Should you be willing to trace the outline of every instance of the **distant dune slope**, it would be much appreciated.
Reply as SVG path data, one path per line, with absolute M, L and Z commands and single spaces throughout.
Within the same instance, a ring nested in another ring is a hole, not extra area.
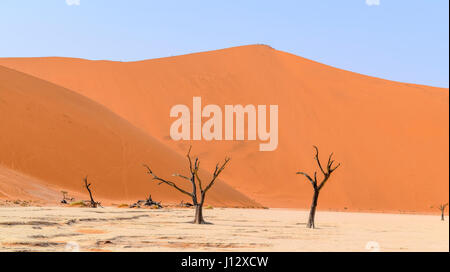
M 334 68 L 264 46 L 246 46 L 208 52 L 136 62 L 93 61 L 65 58 L 36 58 L 0 59 L 1 64 L 66 87 L 103 105 L 179 153 L 184 153 L 190 143 L 172 141 L 168 136 L 172 120 L 169 116 L 169 109 L 176 104 L 192 105 L 192 96 L 201 96 L 203 104 L 279 104 L 279 146 L 275 152 L 259 152 L 256 142 L 194 142 L 194 148 L 202 154 L 204 167 L 210 167 L 227 153 L 234 159 L 223 176 L 233 187 L 263 204 L 272 207 L 309 207 L 312 195 L 311 185 L 302 177 L 294 174 L 300 170 L 312 173 L 317 169 L 314 163 L 312 145 L 319 145 L 322 160 L 326 160 L 329 153 L 334 152 L 336 160 L 342 163 L 322 192 L 319 201 L 319 208 L 384 211 L 408 211 L 425 212 L 434 211 L 436 205 L 448 200 L 449 186 L 449 102 L 448 89 L 401 83 L 366 76 Z M 57 157 L 64 161 L 63 153 Z
M 186 169 L 187 162 L 185 158 L 172 151 L 153 138 L 101 105 L 69 90 L 37 78 L 0 66 L 0 197 L 12 199 L 26 197 L 46 200 L 45 195 L 54 198 L 55 188 L 84 193 L 82 179 L 85 175 L 89 176 L 95 196 L 108 200 L 123 201 L 144 199 L 150 192 L 155 200 L 172 201 L 189 200 L 179 193 L 163 185 L 159 186 L 146 174 L 142 163 L 148 163 L 160 176 L 171 177 L 172 173 Z M 208 195 L 207 201 L 213 205 L 228 206 L 258 206 L 258 204 L 233 189 L 220 180 Z M 187 187 L 186 182 L 182 180 L 182 187 Z M 46 184 L 39 185 L 40 181 Z

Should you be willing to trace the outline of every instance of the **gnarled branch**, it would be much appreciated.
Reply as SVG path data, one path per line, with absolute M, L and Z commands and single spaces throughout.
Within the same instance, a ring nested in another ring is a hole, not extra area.
M 300 174 L 305 176 L 311 183 L 314 187 L 316 184 L 315 185 L 315 180 L 313 179 L 307 174 L 303 172 L 298 172 L 295 174 Z
M 222 165 L 219 168 L 219 164 L 217 164 L 215 170 L 213 174 L 213 176 L 210 182 L 204 190 L 202 190 L 202 193 L 206 193 L 213 185 L 217 178 L 224 169 L 229 161 L 232 159 L 228 157 L 226 157 Z
M 192 194 L 188 192 L 177 186 L 174 182 L 163 179 L 157 176 L 153 173 L 151 169 L 148 165 L 144 164 L 143 166 L 147 169 L 147 173 L 154 177 L 152 178 L 155 180 L 157 180 L 161 182 L 157 185 L 163 184 L 163 183 L 168 185 L 187 195 L 192 197 Z

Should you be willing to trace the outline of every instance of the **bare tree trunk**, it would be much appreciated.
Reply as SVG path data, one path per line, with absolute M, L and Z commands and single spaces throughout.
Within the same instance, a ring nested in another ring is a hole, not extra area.
M 196 211 L 195 212 L 195 218 L 193 223 L 196 224 L 204 224 L 206 223 L 203 218 L 203 203 L 200 203 L 195 206 Z
M 97 208 L 97 206 L 98 206 L 102 207 L 101 206 L 100 202 L 98 202 L 94 201 L 92 193 L 90 189 L 91 183 L 88 183 L 88 180 L 87 175 L 84 179 L 85 186 L 89 194 L 90 198 L 90 204 L 92 208 Z
M 311 206 L 308 222 L 307 227 L 310 228 L 315 228 L 315 216 L 318 199 L 319 195 L 319 191 L 318 189 L 314 189 L 314 193 Z
M 439 207 L 439 208 L 441 212 L 441 221 L 445 221 L 445 209 L 448 205 L 448 203 L 444 204 L 441 204 Z
M 90 199 L 90 200 L 92 207 L 96 207 L 97 205 L 97 204 L 94 200 L 90 189 L 87 187 L 89 193 Z
M 200 196 L 200 203 L 199 201 L 198 203 L 196 198 L 194 202 L 196 211 L 195 213 L 194 224 L 207 224 L 203 217 L 203 207 L 205 200 L 205 196 L 206 196 L 205 192 L 202 192 Z

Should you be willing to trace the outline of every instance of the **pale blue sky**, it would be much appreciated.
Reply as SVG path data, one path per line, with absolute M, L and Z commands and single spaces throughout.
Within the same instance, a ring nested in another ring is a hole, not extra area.
M 269 44 L 276 49 L 285 51 L 340 68 L 392 80 L 444 87 L 449 87 L 449 0 L 379 0 L 379 5 L 367 5 L 365 0 L 266 1 L 262 0 L 167 0 L 163 1 L 141 0 L 80 0 L 80 5 L 67 5 L 65 0 L 0 0 L 0 57 L 22 57 L 59 56 L 129 61 L 176 55 L 257 43 Z

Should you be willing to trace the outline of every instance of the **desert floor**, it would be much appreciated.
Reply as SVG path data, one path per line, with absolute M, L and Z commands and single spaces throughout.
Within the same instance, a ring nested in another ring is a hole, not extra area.
M 449 251 L 449 227 L 448 216 L 444 222 L 436 215 L 377 214 L 330 212 L 318 211 L 316 222 L 318 228 L 313 230 L 305 228 L 308 212 L 296 210 L 278 209 L 238 209 L 224 208 L 204 209 L 205 219 L 213 223 L 209 225 L 194 225 L 187 222 L 193 218 L 193 209 L 167 208 L 158 210 L 148 209 L 96 208 L 34 207 L 2 207 L 0 211 L 0 251 L 192 251 L 382 251 Z

